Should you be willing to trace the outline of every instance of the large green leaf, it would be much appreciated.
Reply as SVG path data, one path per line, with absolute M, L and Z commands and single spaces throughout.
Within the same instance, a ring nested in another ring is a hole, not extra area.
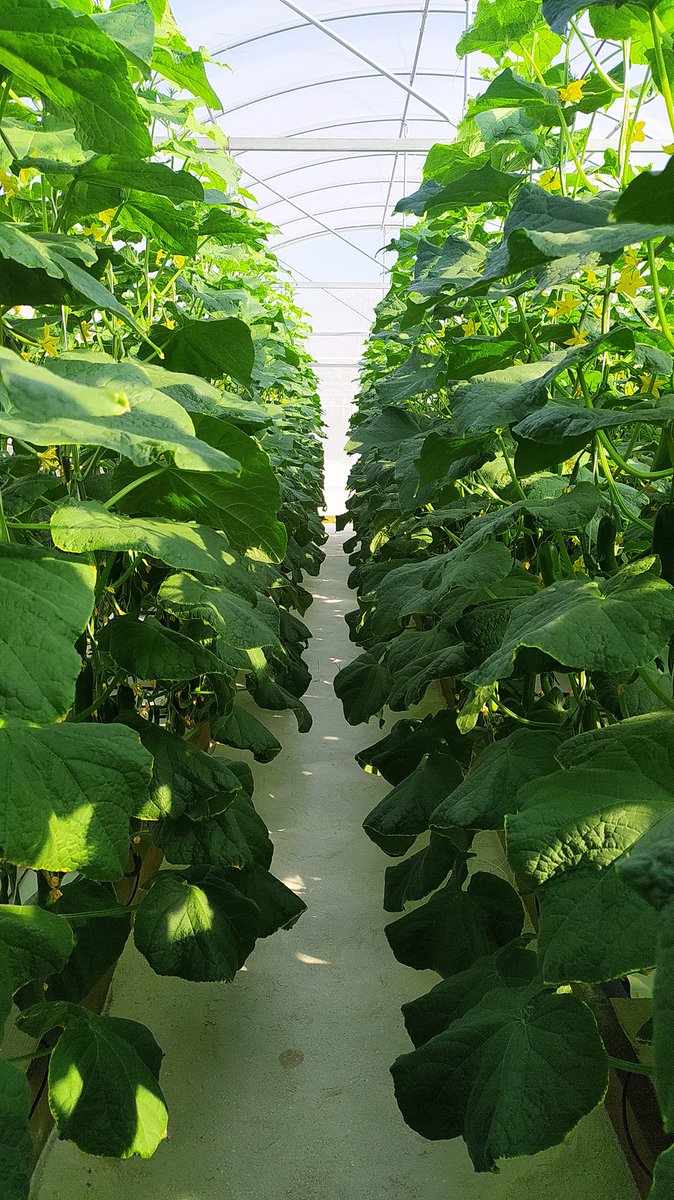
M 625 568 L 606 582 L 564 580 L 554 583 L 515 608 L 500 648 L 467 677 L 475 686 L 485 685 L 512 676 L 519 652 L 528 647 L 538 648 L 566 667 L 611 672 L 630 671 L 649 663 L 674 630 L 674 589 L 653 573 L 653 559 L 644 559 Z
M 72 951 L 74 944 L 73 934 L 66 920 L 35 905 L 1 905 L 0 910 L 0 946 L 9 963 L 14 991 L 32 980 L 43 982 L 48 976 L 64 967 Z
M 365 586 L 362 597 L 364 603 L 377 602 L 372 624 L 374 633 L 384 634 L 398 630 L 400 621 L 414 614 L 427 615 L 434 613 L 446 615 L 447 603 L 453 592 L 467 591 L 469 597 L 476 590 L 505 578 L 511 569 L 512 561 L 510 551 L 501 543 L 495 541 L 477 548 L 464 543 L 448 553 L 419 562 L 407 563 L 387 573 L 382 582 L 371 591 Z
M 104 446 L 143 467 L 168 453 L 173 456 L 177 467 L 196 472 L 238 472 L 239 461 L 195 437 L 193 421 L 181 405 L 159 392 L 132 405 L 125 393 L 108 392 L 60 378 L 47 369 L 26 362 L 10 351 L 0 348 L 0 398 L 4 411 L 0 412 L 0 432 L 5 436 L 18 438 L 39 446 L 76 444 Z
M 231 885 L 199 869 L 182 873 L 166 870 L 159 874 L 138 908 L 134 929 L 135 944 L 157 974 L 175 976 L 200 982 L 232 980 L 253 948 L 259 929 L 259 910 L 256 904 Z
M 4 1200 L 28 1200 L 30 1181 L 29 1173 L 33 1154 L 33 1149 L 29 1126 L 31 1097 L 26 1075 L 11 1063 L 0 1060 L 0 1174 L 3 1180 Z
M 439 680 L 450 680 L 463 672 L 467 664 L 466 649 L 463 643 L 458 643 L 455 635 L 439 627 L 425 632 L 404 631 L 390 645 L 386 652 L 385 661 L 393 681 L 388 700 L 389 707 L 394 711 L 405 711 L 421 700 L 430 684 Z
M 271 731 L 241 704 L 235 703 L 229 713 L 211 719 L 211 733 L 213 738 L 219 742 L 240 750 L 247 750 L 251 752 L 255 760 L 264 763 L 272 761 L 282 748 L 281 744 Z
M 230 805 L 242 787 L 227 760 L 207 753 L 165 729 L 134 714 L 122 714 L 126 724 L 135 731 L 145 748 L 152 757 L 152 775 L 148 792 L 133 814 L 143 820 L 158 820 L 164 817 L 178 818 L 188 811 L 195 816 L 222 811 Z
M 188 637 L 168 628 L 154 617 L 148 616 L 141 620 L 128 615 L 112 619 L 100 632 L 98 642 L 99 648 L 109 653 L 115 662 L 131 675 L 140 679 L 157 680 L 189 680 L 202 675 L 226 673 L 228 669 L 221 659 L 211 650 Z
M 279 645 L 278 633 L 267 622 L 258 609 L 241 597 L 220 587 L 211 586 L 201 582 L 190 575 L 183 573 L 171 576 L 162 583 L 158 596 L 159 603 L 168 612 L 181 618 L 197 618 L 206 622 L 218 635 L 226 646 L 239 650 L 250 650 L 262 647 L 274 647 Z
M 64 1029 L 50 1057 L 48 1084 L 49 1103 L 61 1138 L 72 1141 L 85 1153 L 125 1159 L 135 1155 L 149 1159 L 166 1136 L 168 1116 L 165 1101 L 158 1081 L 163 1053 L 147 1028 L 137 1022 L 115 1017 L 103 1017 L 71 1003 L 59 1002 L 37 1005 L 25 1012 L 19 1020 L 20 1027 L 36 1036 L 58 1026 Z
M 155 834 L 155 842 L 163 851 L 167 861 L 179 865 L 210 865 L 219 871 L 229 868 L 239 871 L 253 863 L 254 859 L 231 805 L 227 810 L 216 815 L 196 821 L 187 816 L 161 822 Z
M 418 836 L 428 830 L 431 815 L 448 793 L 458 786 L 462 778 L 461 770 L 453 755 L 439 751 L 428 755 L 415 769 L 381 800 L 365 819 L 363 826 L 370 839 L 392 857 L 403 855 L 412 847 Z
M 674 225 L 674 157 L 671 157 L 661 172 L 645 170 L 634 178 L 620 195 L 613 210 L 613 214 L 617 222 L 629 222 L 651 224 L 659 224 L 663 222 Z
M 485 747 L 465 777 L 438 805 L 430 817 L 430 826 L 434 831 L 451 837 L 457 826 L 478 829 L 502 829 L 506 814 L 515 810 L 517 793 L 524 784 L 557 769 L 555 754 L 560 744 L 559 734 L 521 729 Z
M 62 718 L 72 704 L 76 679 L 81 667 L 81 659 L 73 647 L 92 613 L 94 602 L 95 569 L 89 565 L 70 561 L 46 550 L 10 544 L 0 546 L 0 715 L 36 721 L 52 722 Z
M 334 682 L 335 693 L 342 704 L 345 718 L 349 724 L 356 725 L 367 721 L 384 707 L 387 700 L 394 680 L 385 662 L 378 661 L 379 656 L 367 651 L 339 671 Z
M 522 40 L 528 40 L 532 33 L 541 23 L 539 0 L 478 0 L 474 21 L 470 27 L 460 38 L 457 47 L 457 54 L 463 55 L 475 50 L 489 55 L 497 61 L 516 44 Z
M 593 358 L 603 348 L 609 346 L 627 350 L 634 348 L 634 337 L 630 330 L 618 328 L 585 344 L 566 351 L 556 351 L 540 360 L 513 366 L 483 375 L 477 375 L 470 381 L 459 386 L 454 394 L 451 432 L 458 436 L 479 434 L 507 428 L 511 425 L 521 421 L 544 403 L 550 387 L 560 374 Z
M 64 968 L 48 977 L 48 993 L 50 1002 L 61 1000 L 76 1002 L 83 1000 L 119 959 L 130 932 L 132 911 L 118 903 L 112 884 L 102 884 L 79 876 L 63 886 L 62 894 L 50 909 L 66 926 L 69 914 L 78 914 L 78 918 L 71 924 L 76 943 Z M 82 918 L 81 913 L 91 913 L 91 918 Z M 16 1001 L 23 1007 L 20 994 Z M 111 915 L 96 915 L 104 912 Z
M 432 833 L 428 844 L 414 854 L 387 868 L 385 874 L 384 909 L 388 912 L 398 912 L 403 910 L 407 902 L 422 900 L 443 883 L 454 865 L 461 852 L 461 848 L 447 838 Z
M 1 222 L 0 227 L 0 255 L 5 273 L 9 270 L 6 263 L 16 263 L 27 272 L 37 272 L 38 286 L 45 290 L 51 280 L 59 280 L 90 302 L 94 308 L 112 312 L 136 329 L 137 325 L 127 309 L 112 293 L 91 274 L 73 260 L 72 251 L 80 246 L 73 240 L 68 244 L 37 237 L 9 222 Z M 49 294 L 45 291 L 44 300 L 49 301 Z
M 77 15 L 62 7 L 55 7 L 46 0 L 0 0 L 0 63 L 39 95 L 45 96 L 51 108 L 59 115 L 73 119 L 78 138 L 84 148 L 101 152 L 146 156 L 152 152 L 152 145 L 144 116 L 128 78 L 126 61 L 115 43 L 101 31 L 90 17 Z
M 150 776 L 151 760 L 134 733 L 122 726 L 65 723 L 39 728 L 15 721 L 0 727 L 0 843 L 4 860 L 50 871 L 80 871 L 92 879 L 119 879 L 125 867 L 129 844 L 129 819 L 145 802 Z
M 535 524 L 547 530 L 557 531 L 583 529 L 588 525 L 597 511 L 602 499 L 600 490 L 588 482 L 581 482 L 559 496 L 520 501 L 473 520 L 467 526 L 465 536 L 474 546 L 509 529 L 523 515 L 530 516 Z
M 253 439 L 230 422 L 194 413 L 193 419 L 199 436 L 223 453 L 234 456 L 241 465 L 241 473 L 234 477 L 219 471 L 206 474 L 167 467 L 161 474 L 149 476 L 119 503 L 118 507 L 130 512 L 163 516 L 176 520 L 194 520 L 225 532 L 232 545 L 242 553 L 249 550 L 273 563 L 283 561 L 287 547 L 287 532 L 276 516 L 280 504 L 279 483 L 270 465 L 269 458 Z M 119 490 L 142 477 L 127 467 L 116 474 L 115 483 Z
M 192 571 L 218 578 L 224 583 L 237 572 L 237 559 L 230 553 L 227 539 L 220 533 L 206 526 L 176 522 L 167 519 L 133 518 L 111 513 L 101 504 L 95 501 L 70 501 L 56 508 L 51 519 L 51 534 L 55 545 L 62 550 L 78 554 L 101 550 L 129 552 L 133 551 L 158 559 L 170 566 Z
M 392 1069 L 397 1100 L 407 1124 L 430 1140 L 463 1136 L 477 1171 L 495 1171 L 497 1160 L 536 1153 L 561 1142 L 582 1117 L 602 1102 L 608 1084 L 608 1062 L 592 1011 L 573 995 L 549 993 L 536 976 L 536 956 L 520 948 L 506 947 L 495 972 L 493 958 L 481 958 L 473 967 L 438 985 L 430 994 L 406 1007 L 406 1018 L 413 1026 L 417 1049 L 398 1058 Z
M 300 897 L 261 865 L 255 863 L 243 870 L 229 873 L 230 881 L 245 895 L 255 903 L 259 911 L 258 937 L 266 937 L 281 929 L 290 929 L 306 910 L 306 906 Z
M 665 712 L 639 717 L 571 739 L 556 752 L 563 770 L 525 786 L 518 797 L 520 811 L 507 818 L 508 853 L 514 869 L 525 885 L 538 888 L 541 907 L 539 950 L 544 977 L 554 982 L 573 980 L 600 981 L 654 965 L 656 954 L 657 913 L 645 897 L 667 901 L 666 872 L 658 871 L 658 853 L 667 855 L 674 808 L 671 765 L 674 758 L 674 717 Z M 639 883 L 638 892 L 627 884 Z
M 386 927 L 385 932 L 397 960 L 418 970 L 432 969 L 442 976 L 449 976 L 463 970 L 478 958 L 495 950 L 521 934 L 524 921 L 524 910 L 516 891 L 500 877 L 482 872 L 472 875 L 467 891 L 460 889 L 453 880 L 442 889 L 434 894 L 426 904 L 409 912 Z
M 249 326 L 238 318 L 226 318 L 221 320 L 198 321 L 194 320 L 187 321 L 174 330 L 168 330 L 163 325 L 153 326 L 152 339 L 162 349 L 164 366 L 170 370 L 200 375 L 208 379 L 219 379 L 225 374 L 244 386 L 250 385 L 255 358 L 255 352 Z M 154 353 L 149 346 L 141 350 L 141 358 L 150 356 Z

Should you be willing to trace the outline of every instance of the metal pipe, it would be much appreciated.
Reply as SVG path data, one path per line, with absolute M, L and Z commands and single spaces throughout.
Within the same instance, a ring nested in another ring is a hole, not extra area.
M 345 238 L 340 232 L 325 223 L 291 199 L 279 192 L 267 182 L 255 176 L 250 170 L 246 170 L 246 174 L 258 184 L 265 187 L 280 199 L 286 202 L 317 224 L 326 232 L 334 236 L 376 264 L 379 269 L 381 265 L 380 261 L 349 239 Z
M 374 69 L 383 76 L 442 117 L 451 125 L 455 127 L 448 115 L 425 96 L 390 72 L 381 64 L 366 54 L 353 44 L 338 34 L 323 22 L 309 13 L 291 0 L 279 0 L 286 7 L 293 11 L 342 47 Z

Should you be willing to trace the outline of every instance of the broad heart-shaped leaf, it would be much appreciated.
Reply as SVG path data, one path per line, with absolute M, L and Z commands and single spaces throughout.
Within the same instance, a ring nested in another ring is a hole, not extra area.
M 277 682 L 268 670 L 264 669 L 255 671 L 248 682 L 248 688 L 256 704 L 261 708 L 273 711 L 279 711 L 292 710 L 295 716 L 299 733 L 307 733 L 312 727 L 312 716 L 308 709 L 300 699 Z
M 538 411 L 531 414 L 516 424 L 514 431 L 518 439 L 525 438 L 538 442 L 556 444 L 566 439 L 577 444 L 572 449 L 572 454 L 591 438 L 597 430 L 630 425 L 643 422 L 659 425 L 672 419 L 672 409 L 664 403 L 655 409 L 649 401 L 642 404 L 636 404 L 628 410 L 602 409 L 590 409 L 558 404 L 550 404 Z
M 389 707 L 394 711 L 405 711 L 421 700 L 430 684 L 437 680 L 452 679 L 463 671 L 467 663 L 466 649 L 463 643 L 457 643 L 456 637 L 439 626 L 426 632 L 405 631 L 392 641 L 386 653 L 386 661 L 393 683 L 388 700 Z
M 483 246 L 476 242 L 470 242 L 455 235 L 450 235 L 441 247 L 423 238 L 419 241 L 416 260 L 414 282 L 408 285 L 408 291 L 425 296 L 434 296 L 446 290 L 458 289 L 466 282 L 472 282 L 479 278 L 479 269 L 483 264 L 486 252 Z M 453 366 L 454 348 L 447 368 L 451 373 Z
M 139 67 L 148 75 L 154 46 L 155 34 L 155 20 L 153 11 L 156 7 L 156 0 L 134 0 L 133 4 L 122 2 L 121 6 L 114 5 L 109 11 L 93 14 L 92 18 L 97 25 L 101 29 L 127 53 L 130 62 Z
M 182 738 L 134 713 L 121 714 L 125 724 L 133 729 L 152 758 L 152 776 L 148 792 L 133 814 L 143 820 L 158 820 L 164 817 L 178 818 L 186 812 L 199 813 L 224 811 L 241 789 L 241 784 L 225 759 L 206 753 Z
M 48 551 L 24 546 L 6 544 L 0 546 L 0 716 L 46 722 L 56 721 L 63 717 L 72 704 L 76 680 L 81 668 L 81 659 L 74 649 L 74 643 L 86 625 L 94 606 L 95 568 L 83 563 L 73 562 Z M 22 616 L 17 626 L 17 613 Z
M 408 776 L 427 754 L 448 748 L 460 762 L 467 762 L 470 752 L 469 741 L 461 736 L 457 727 L 456 714 L 446 709 L 420 720 L 399 720 L 387 735 L 356 755 L 356 760 L 363 769 L 370 768 L 382 775 L 392 785 L 396 785 Z
M 73 934 L 66 920 L 52 912 L 33 905 L 16 906 L 12 905 L 0 905 L 0 946 L 9 963 L 14 992 L 33 979 L 41 983 L 54 972 L 59 971 L 65 966 L 74 946 Z
M 0 1060 L 0 1175 L 3 1181 L 3 1200 L 28 1200 L 30 1185 L 30 1171 L 33 1149 L 29 1125 L 31 1097 L 26 1074 L 9 1062 Z
M 372 841 L 389 855 L 395 857 L 403 855 L 412 847 L 418 836 L 428 830 L 431 814 L 448 793 L 458 786 L 463 776 L 459 765 L 451 754 L 437 751 L 422 760 L 368 815 L 363 823 L 363 828 Z
M 216 111 L 220 111 L 222 107 L 219 97 L 210 84 L 206 73 L 203 55 L 198 51 L 173 49 L 163 45 L 155 45 L 152 63 L 154 69 L 167 79 L 178 85 L 179 89 L 189 91 L 207 105 Z
M 555 755 L 560 745 L 559 735 L 554 732 L 536 731 L 521 729 L 484 748 L 465 777 L 439 804 L 430 817 L 430 829 L 452 838 L 457 826 L 475 829 L 502 829 L 506 814 L 515 810 L 517 793 L 524 784 L 558 769 Z
M 479 686 L 510 677 L 515 669 L 518 652 L 525 647 L 536 647 L 566 667 L 609 672 L 630 671 L 649 663 L 674 630 L 674 589 L 652 573 L 653 559 L 645 559 L 630 565 L 605 582 L 562 580 L 547 587 L 515 608 L 500 648 L 466 678 L 474 685 Z
M 110 654 L 115 663 L 137 678 L 162 681 L 189 680 L 202 675 L 227 673 L 228 669 L 220 658 L 211 650 L 188 637 L 168 628 L 154 617 L 148 616 L 141 621 L 129 615 L 113 619 L 99 632 L 98 647 Z
M 537 887 L 541 908 L 539 951 L 544 976 L 555 983 L 569 980 L 600 981 L 654 965 L 656 955 L 657 911 L 671 896 L 671 876 L 657 867 L 667 861 L 674 809 L 674 717 L 666 712 L 636 718 L 568 740 L 556 754 L 564 769 L 524 787 L 519 796 L 520 811 L 507 818 L 508 855 L 514 870 L 526 885 Z
M 340 670 L 335 679 L 334 684 L 335 693 L 342 704 L 345 718 L 349 724 L 354 725 L 366 722 L 384 707 L 387 700 L 394 680 L 385 662 L 378 661 L 379 656 L 367 651 Z
M 228 714 L 211 718 L 211 734 L 216 741 L 240 750 L 249 750 L 256 761 L 266 763 L 272 761 L 282 749 L 281 744 L 268 728 L 241 704 L 235 703 Z
M 220 871 L 229 868 L 239 871 L 253 863 L 254 857 L 238 822 L 234 805 L 230 805 L 226 810 L 211 817 L 206 816 L 201 820 L 193 820 L 188 816 L 162 821 L 155 832 L 155 842 L 164 852 L 167 861 L 177 865 L 209 865 Z
M 167 519 L 133 518 L 112 513 L 97 501 L 77 501 L 71 500 L 55 509 L 50 522 L 52 538 L 57 548 L 71 553 L 84 554 L 99 550 L 134 552 L 155 558 L 168 565 L 215 577 L 226 583 L 238 564 L 224 535 L 206 526 L 171 521 Z
M 458 888 L 453 880 L 442 889 L 434 894 L 426 904 L 409 912 L 384 928 L 396 960 L 418 970 L 430 969 L 445 977 L 463 970 L 482 955 L 489 954 L 521 934 L 524 921 L 524 910 L 518 894 L 506 881 L 495 875 L 479 872 L 472 876 L 466 891 Z
M 118 879 L 123 872 L 128 855 L 129 837 L 129 818 L 145 804 L 150 776 L 151 760 L 134 733 L 122 726 L 66 723 L 38 728 L 14 720 L 0 728 L 0 844 L 4 860 L 50 871 L 80 871 L 88 877 L 101 880 Z
M 544 0 L 542 8 L 543 16 L 552 30 L 560 35 L 564 35 L 569 22 L 576 14 L 585 10 L 588 6 L 586 0 Z M 592 9 L 597 8 L 604 5 L 613 9 L 621 8 L 626 0 L 593 0 Z M 638 0 L 638 8 L 653 9 L 659 0 Z
M 164 516 L 179 521 L 195 520 L 224 532 L 234 548 L 242 552 L 253 551 L 255 556 L 271 562 L 283 562 L 287 548 L 287 532 L 276 516 L 280 503 L 279 483 L 271 467 L 268 456 L 253 439 L 230 422 L 194 413 L 193 418 L 199 436 L 221 452 L 234 456 L 241 465 L 241 472 L 234 477 L 219 471 L 207 474 L 168 467 L 157 476 L 153 472 L 116 506 L 121 509 L 135 514 Z M 126 466 L 115 473 L 115 485 L 119 490 L 140 479 L 139 473 Z
M 608 1060 L 591 1010 L 574 995 L 549 993 L 535 976 L 535 956 L 517 947 L 504 949 L 497 972 L 491 958 L 483 958 L 470 969 L 437 986 L 430 994 L 406 1009 L 421 1043 L 412 1053 L 399 1057 L 392 1069 L 397 1100 L 407 1124 L 430 1140 L 463 1136 L 477 1172 L 495 1170 L 497 1160 L 533 1154 L 563 1141 L 581 1118 L 602 1102 L 608 1083 Z M 432 1037 L 432 1032 L 444 1018 L 447 1027 Z M 427 1008 L 430 1017 L 427 1033 L 424 1028 Z
M 449 553 L 418 562 L 407 563 L 388 572 L 382 581 L 371 590 L 364 588 L 362 598 L 365 604 L 373 600 L 376 605 L 372 623 L 373 633 L 384 634 L 395 631 L 403 619 L 413 614 L 428 615 L 434 613 L 441 615 L 445 612 L 447 599 L 454 590 L 479 588 L 491 585 L 507 576 L 511 569 L 512 561 L 510 551 L 501 543 L 494 541 L 477 549 L 463 543 Z
M 474 50 L 487 54 L 498 61 L 503 57 L 504 53 L 520 40 L 528 37 L 540 22 L 540 4 L 536 0 L 478 0 L 475 18 L 471 26 L 460 38 L 457 47 L 457 54 L 462 56 Z
M 230 871 L 229 876 L 230 882 L 240 891 L 255 903 L 259 911 L 258 937 L 266 937 L 281 929 L 290 929 L 306 910 L 306 906 L 300 897 L 261 865 L 254 863 L 240 871 Z
M 618 224 L 610 220 L 613 197 L 607 193 L 586 202 L 550 194 L 535 184 L 526 184 L 521 189 L 505 221 L 503 242 L 490 253 L 485 264 L 484 281 L 492 281 L 512 274 L 527 275 L 548 263 L 566 258 L 571 275 L 585 263 L 610 262 L 627 246 L 657 236 L 667 237 L 674 233 L 674 227 L 663 222 L 656 225 L 628 222 Z
M 71 288 L 91 302 L 93 307 L 114 313 L 138 331 L 138 326 L 126 308 L 107 288 L 75 262 L 69 253 L 60 253 L 58 248 L 60 244 L 35 237 L 26 231 L 9 222 L 3 222 L 0 226 L 0 259 L 17 264 L 28 272 L 39 272 L 38 278 L 42 284 L 45 278 L 64 281 Z
M 208 379 L 218 379 L 227 374 L 239 384 L 249 387 L 255 359 L 255 351 L 249 326 L 238 318 L 227 318 L 219 320 L 200 321 L 194 320 L 187 321 L 173 331 L 162 325 L 154 326 L 151 334 L 153 342 L 160 347 L 164 355 L 163 365 L 170 370 L 200 375 Z M 152 347 L 141 347 L 140 359 L 153 355 Z
M 128 78 L 125 58 L 114 42 L 103 33 L 88 16 L 78 16 L 62 6 L 53 7 L 47 0 L 0 0 L 0 64 L 46 99 L 57 115 L 72 118 L 79 141 L 85 149 L 144 157 L 152 154 L 152 143 L 143 113 Z
M 163 394 L 157 393 L 131 406 L 126 395 L 87 387 L 57 376 L 51 371 L 24 361 L 11 351 L 0 349 L 0 402 L 4 411 L 0 411 L 0 433 L 9 437 L 16 437 L 38 446 L 81 444 L 102 446 L 120 454 L 140 466 L 151 463 L 167 452 L 173 455 L 177 467 L 196 472 L 238 472 L 240 462 L 195 437 L 193 421 L 183 407 Z
M 48 911 L 58 915 L 62 923 L 66 926 L 69 914 L 95 913 L 99 910 L 118 915 L 100 916 L 94 915 L 89 919 L 79 918 L 72 923 L 75 945 L 64 968 L 48 977 L 48 993 L 50 1002 L 62 1000 L 76 1003 L 84 999 L 93 987 L 118 960 L 129 936 L 131 924 L 131 908 L 119 905 L 112 885 L 97 883 L 79 876 L 63 887 L 62 895 Z M 22 1007 L 20 994 L 16 1001 Z
M 387 375 L 383 376 L 376 388 L 384 404 L 391 405 L 403 404 L 407 400 L 421 393 L 428 395 L 436 391 L 444 363 L 437 355 L 423 354 L 416 347 L 403 364 Z
M 134 928 L 135 944 L 157 974 L 175 976 L 197 982 L 219 982 L 232 980 L 253 949 L 259 928 L 260 913 L 256 904 L 230 884 L 199 868 L 181 873 L 167 870 L 160 872 L 138 908 Z
M 419 215 L 437 215 L 466 208 L 475 205 L 491 203 L 507 203 L 522 182 L 522 177 L 496 169 L 488 160 L 478 159 L 474 166 L 468 158 L 464 170 L 444 186 L 428 178 L 413 195 L 406 197 L 396 205 L 395 212 L 409 212 Z
M 627 351 L 634 348 L 634 336 L 630 330 L 618 328 L 583 345 L 564 351 L 555 352 L 538 361 L 513 366 L 487 374 L 474 376 L 472 380 L 458 387 L 453 398 L 453 415 L 450 429 L 451 433 L 459 436 L 481 434 L 504 428 L 521 421 L 544 403 L 549 387 L 560 374 L 595 357 L 600 350 L 608 346 Z
M 218 388 L 197 376 L 171 372 L 154 363 L 140 364 L 136 358 L 129 358 L 119 361 L 100 351 L 78 349 L 74 351 L 65 352 L 48 364 L 49 370 L 58 375 L 94 387 L 102 387 L 114 391 L 123 391 L 140 399 L 148 398 L 148 387 L 168 395 L 182 405 L 187 411 L 203 412 L 215 415 L 229 416 L 227 403 Z
M 148 1029 L 135 1021 L 98 1015 L 74 1004 L 61 1001 L 49 1004 L 39 1004 L 26 1011 L 18 1021 L 20 1028 L 37 1036 L 59 1025 L 64 1028 L 50 1059 L 48 1083 L 49 1103 L 60 1137 L 73 1142 L 85 1153 L 125 1159 L 135 1155 L 149 1159 L 166 1136 L 168 1116 L 166 1104 L 158 1081 L 163 1053 Z
M 407 902 L 423 899 L 442 884 L 446 879 L 461 851 L 460 847 L 449 839 L 432 833 L 428 844 L 413 855 L 394 865 L 388 867 L 385 872 L 384 909 L 388 912 L 401 912 Z
M 522 500 L 490 514 L 473 519 L 466 528 L 465 535 L 474 546 L 509 529 L 523 514 L 532 517 L 535 524 L 550 530 L 573 530 L 585 528 L 597 512 L 602 499 L 600 490 L 588 482 L 581 482 L 559 496 L 529 500 Z
M 674 225 L 674 157 L 671 157 L 661 172 L 644 171 L 635 177 L 620 195 L 613 210 L 614 219 L 618 222 L 630 222 L 652 224 L 664 221 Z
M 262 647 L 279 647 L 278 633 L 267 622 L 258 609 L 243 598 L 220 587 L 215 587 L 202 583 L 189 574 L 182 573 L 171 576 L 162 583 L 158 596 L 159 604 L 168 612 L 183 619 L 190 618 L 199 618 L 215 630 L 225 645 L 238 650 L 250 650 Z

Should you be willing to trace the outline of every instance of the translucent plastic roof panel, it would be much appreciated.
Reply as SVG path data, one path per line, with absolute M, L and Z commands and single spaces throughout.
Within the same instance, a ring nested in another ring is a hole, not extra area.
M 222 100 L 223 112 L 217 117 L 243 170 L 245 183 L 256 196 L 264 216 L 280 228 L 277 249 L 301 280 L 308 270 L 313 281 L 329 279 L 379 285 L 387 256 L 381 249 L 403 221 L 391 213 L 398 199 L 418 186 L 425 155 L 433 143 L 450 137 L 463 109 L 471 65 L 456 56 L 456 44 L 466 25 L 468 7 L 464 0 L 259 0 L 244 5 L 237 0 L 173 0 L 174 13 L 192 43 L 205 45 L 213 57 L 229 68 L 209 67 L 210 79 Z M 265 138 L 264 149 L 255 144 Z

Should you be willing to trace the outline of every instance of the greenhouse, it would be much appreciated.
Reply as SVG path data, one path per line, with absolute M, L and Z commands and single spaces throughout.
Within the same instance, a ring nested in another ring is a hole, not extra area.
M 674 7 L 664 0 L 250 0 L 0 0 L 0 1200 L 416 1200 L 674 1200 Z

